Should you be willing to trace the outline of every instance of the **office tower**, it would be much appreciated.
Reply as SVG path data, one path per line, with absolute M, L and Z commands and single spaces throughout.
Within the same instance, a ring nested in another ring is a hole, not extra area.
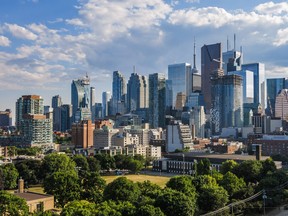
M 95 110 L 96 96 L 95 89 L 94 87 L 90 87 L 90 103 L 91 119 L 93 123 L 95 119 Z
M 205 117 L 204 106 L 196 106 L 192 108 L 190 114 L 190 125 L 191 129 L 194 128 L 195 132 L 195 136 L 198 138 L 204 138 L 205 136 L 205 124 L 206 120 Z
M 190 93 L 190 94 L 187 98 L 186 105 L 184 105 L 190 109 L 194 108 L 192 107 L 204 106 L 204 99 L 203 94 L 196 92 L 192 93 Z
M 191 72 L 191 65 L 187 63 L 182 63 L 178 64 L 168 65 L 168 79 L 172 84 L 172 107 L 175 107 L 176 105 L 176 98 L 178 93 L 182 93 L 186 95 L 189 95 L 192 90 L 191 91 L 192 86 L 191 81 L 192 83 Z
M 243 127 L 243 97 L 242 93 L 243 89 L 242 85 L 243 85 L 242 77 L 237 75 L 224 75 L 226 76 L 221 76 L 211 79 L 212 89 L 211 119 L 212 127 L 212 134 L 218 134 L 222 128 L 233 127 Z
M 53 143 L 52 119 L 46 117 L 45 115 L 41 114 L 24 114 L 21 123 L 21 131 L 23 135 L 24 141 L 25 143 L 30 145 L 49 144 Z
M 228 75 L 238 75 L 242 77 L 243 81 L 243 103 L 253 103 L 254 101 L 254 75 L 252 71 L 246 70 L 240 70 L 238 71 L 232 71 L 228 72 Z
M 222 68 L 222 52 L 221 43 L 215 43 L 217 44 L 205 45 L 201 48 L 201 90 L 204 97 L 205 106 L 206 112 L 209 112 L 211 108 L 211 84 L 210 80 L 211 78 L 218 70 Z
M 119 132 L 119 130 L 117 129 L 109 129 L 109 128 L 105 126 L 99 129 L 95 129 L 94 132 L 94 148 L 97 149 L 101 149 L 108 148 L 114 145 L 116 141 L 116 138 Z
M 265 109 L 267 106 L 266 101 L 267 103 L 266 92 L 265 71 L 265 65 L 261 63 L 251 63 L 247 64 L 243 64 L 242 66 L 242 70 L 248 70 L 253 72 L 254 76 L 254 103 L 261 103 L 265 111 Z
M 65 104 L 61 106 L 61 130 L 62 132 L 66 132 L 66 131 L 71 129 L 72 119 L 72 105 L 68 104 Z
M 118 105 L 124 103 L 125 105 L 125 97 L 127 92 L 126 89 L 126 82 L 124 77 L 121 73 L 120 71 L 114 71 L 113 73 L 112 92 L 112 105 L 113 109 L 111 114 L 114 115 L 119 112 L 118 107 Z
M 18 99 L 16 103 L 16 126 L 18 130 L 21 129 L 21 122 L 23 118 L 23 115 L 28 114 L 32 114 L 30 115 L 37 114 L 42 114 L 43 116 L 44 111 L 43 100 L 41 96 L 35 95 L 24 95 Z
M 154 74 L 150 74 L 149 77 L 149 123 L 151 128 L 156 128 L 160 127 L 164 128 L 165 126 L 165 106 L 166 100 L 165 95 L 166 91 L 165 86 L 165 75 L 163 74 L 156 73 Z
M 52 107 L 53 109 L 57 107 L 60 107 L 62 105 L 62 101 L 60 96 L 58 95 L 54 96 L 52 98 Z
M 172 80 L 166 80 L 166 87 L 165 85 L 166 91 L 166 107 L 174 107 L 173 104 L 173 95 L 172 84 Z
M 95 106 L 95 120 L 96 120 L 104 118 L 103 114 L 103 110 L 102 103 L 96 103 Z
M 276 96 L 275 109 L 275 117 L 279 117 L 283 120 L 288 121 L 288 89 L 282 89 L 278 95 Z
M 94 137 L 93 132 L 95 128 L 95 124 L 90 120 L 83 120 L 81 121 L 73 124 L 72 127 L 72 142 L 75 146 L 75 148 L 81 148 L 85 149 L 93 147 Z
M 149 90 L 147 77 L 140 75 L 136 73 L 132 73 L 128 82 L 127 87 L 127 111 L 130 112 L 135 111 L 140 108 L 148 108 L 149 106 Z
M 53 117 L 53 131 L 60 131 L 61 129 L 61 109 L 62 101 L 60 96 L 58 95 L 54 96 L 52 98 Z
M 103 92 L 102 95 L 102 110 L 103 108 L 102 112 L 103 116 L 104 117 L 108 116 L 108 102 L 109 102 L 111 98 L 111 94 L 108 90 L 107 92 Z M 117 108 L 117 105 L 116 106 Z M 117 110 L 118 112 L 118 109 Z
M 12 126 L 12 113 L 10 109 L 6 109 L 5 111 L 0 111 L 0 127 L 7 126 Z
M 183 110 L 184 105 L 185 107 L 186 95 L 182 92 L 178 92 L 176 98 L 176 102 L 175 109 L 177 110 L 181 110 L 179 111 Z
M 266 112 L 268 116 L 274 117 L 275 113 L 275 107 L 276 97 L 281 90 L 284 89 L 285 89 L 285 78 L 275 78 L 273 79 L 267 79 L 267 112 Z
M 83 117 L 87 118 L 89 114 L 90 110 L 90 80 L 88 76 L 86 74 L 86 77 L 77 80 L 73 80 L 71 86 L 71 101 L 73 113 L 73 122 L 84 120 L 82 117 Z M 90 114 L 90 120 L 91 118 L 91 112 Z

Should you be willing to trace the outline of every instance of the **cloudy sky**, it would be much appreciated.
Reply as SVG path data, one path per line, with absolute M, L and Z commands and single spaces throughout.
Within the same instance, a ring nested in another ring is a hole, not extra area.
M 200 70 L 200 49 L 202 45 L 222 42 L 223 51 L 227 50 L 227 36 L 230 41 L 230 48 L 233 47 L 233 33 L 237 35 L 236 48 L 243 47 L 244 57 L 244 62 L 265 62 L 267 77 L 288 77 L 287 45 L 288 41 L 288 1 L 232 0 L 65 0 L 1 0 L 0 7 L 0 111 L 10 107 L 14 112 L 16 99 L 25 94 L 38 94 L 42 96 L 46 105 L 50 105 L 52 96 L 58 94 L 62 97 L 64 103 L 70 103 L 70 90 L 71 80 L 83 77 L 87 72 L 91 79 L 91 85 L 96 88 L 97 96 L 97 101 L 101 101 L 101 92 L 111 90 L 111 75 L 114 70 L 120 70 L 128 80 L 135 64 L 137 73 L 145 75 L 158 72 L 167 73 L 168 64 L 187 62 L 191 63 L 193 55 L 193 38 L 196 37 L 197 51 L 197 66 Z

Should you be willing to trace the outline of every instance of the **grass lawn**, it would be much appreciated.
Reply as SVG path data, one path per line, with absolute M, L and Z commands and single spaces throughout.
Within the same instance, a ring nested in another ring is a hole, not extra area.
M 151 182 L 156 184 L 163 188 L 164 188 L 166 183 L 167 183 L 170 178 L 170 177 L 161 176 L 143 175 L 123 175 L 123 176 L 128 178 L 126 179 L 132 180 L 134 182 L 143 182 L 147 180 L 151 181 Z M 102 177 L 106 182 L 107 184 L 111 182 L 117 178 L 122 176 L 102 176 Z

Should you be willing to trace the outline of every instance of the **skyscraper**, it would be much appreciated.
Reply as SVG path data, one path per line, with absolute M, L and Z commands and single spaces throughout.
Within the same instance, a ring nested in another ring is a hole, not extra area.
M 26 114 L 32 114 L 30 115 L 38 114 L 42 114 L 43 116 L 44 110 L 43 100 L 41 96 L 37 95 L 24 95 L 18 99 L 16 103 L 16 126 L 18 130 L 21 129 L 21 121 L 23 120 L 23 116 Z
M 60 107 L 62 105 L 62 101 L 60 96 L 58 95 L 56 95 L 52 97 L 52 107 L 53 109 L 57 107 Z
M 242 85 L 242 77 L 237 75 L 224 75 L 226 76 L 221 76 L 211 79 L 212 89 L 212 96 L 211 113 L 212 133 L 216 134 L 220 133 L 222 128 L 231 127 L 243 127 L 243 98 L 242 94 L 243 89 Z
M 72 105 L 68 104 L 65 104 L 61 106 L 61 131 L 64 132 L 71 129 L 72 119 Z
M 189 72 L 188 83 L 187 81 L 188 87 L 188 91 L 186 92 L 187 96 L 190 96 L 188 95 L 197 91 L 201 91 L 201 75 L 199 73 L 198 69 L 196 67 L 196 46 L 194 41 L 194 46 L 193 63 L 193 69 L 192 67 L 190 74 Z
M 164 128 L 165 126 L 165 114 L 164 109 L 165 111 L 165 105 L 166 101 L 165 96 L 166 91 L 165 86 L 165 75 L 163 74 L 156 73 L 154 74 L 150 74 L 149 77 L 149 123 L 151 128 L 156 128 L 160 127 Z
M 253 72 L 254 76 L 254 103 L 260 103 L 262 106 L 264 111 L 267 106 L 266 101 L 267 103 L 266 92 L 265 71 L 265 65 L 261 63 L 250 63 L 248 64 L 243 64 L 242 66 L 242 70 L 248 70 Z
M 126 82 L 124 77 L 121 73 L 120 71 L 114 71 L 113 74 L 112 91 L 112 108 L 113 106 L 112 114 L 115 115 L 118 111 L 119 113 L 118 106 L 121 103 L 125 103 L 126 89 Z M 122 109 L 122 106 L 121 107 Z
M 190 122 L 191 128 L 193 127 L 195 131 L 195 136 L 198 138 L 204 138 L 205 136 L 205 121 L 206 121 L 205 117 L 204 106 L 196 106 L 191 109 L 190 116 Z
M 192 81 L 191 64 L 185 63 L 182 63 L 178 64 L 168 65 L 168 79 L 170 83 L 171 81 L 172 91 L 172 107 L 176 107 L 176 98 L 178 93 L 182 93 L 186 95 L 186 96 L 189 95 L 192 90 Z
M 285 78 L 276 78 L 272 79 L 267 79 L 267 115 L 274 117 L 275 113 L 275 107 L 276 97 L 281 90 L 285 88 Z
M 238 75 L 242 77 L 243 81 L 243 103 L 253 103 L 254 101 L 254 75 L 252 71 L 246 70 L 240 70 L 238 71 L 232 71 L 228 72 L 228 75 Z
M 108 115 L 108 102 L 109 102 L 111 98 L 111 94 L 108 90 L 107 92 L 103 92 L 102 95 L 102 111 L 103 117 L 109 116 Z
M 90 108 L 90 80 L 88 76 L 85 77 L 77 80 L 73 80 L 71 86 L 71 100 L 73 112 L 73 121 L 86 120 L 88 119 L 83 119 L 83 117 L 86 118 L 89 116 Z M 91 118 L 91 112 L 90 114 L 90 120 Z M 76 119 L 76 117 L 77 116 L 77 118 L 81 118 L 80 119 Z M 77 115 L 76 115 L 77 110 L 78 111 Z
M 204 97 L 205 107 L 208 113 L 211 108 L 211 84 L 210 80 L 212 75 L 222 67 L 222 52 L 221 43 L 215 43 L 217 44 L 205 45 L 201 48 L 201 90 Z
M 128 112 L 135 111 L 140 108 L 148 108 L 149 106 L 149 90 L 147 77 L 140 75 L 136 73 L 132 73 L 128 82 L 127 87 L 127 110 Z
M 95 106 L 96 98 L 95 89 L 94 87 L 90 87 L 90 103 L 91 119 L 93 123 L 95 119 Z
M 275 105 L 275 117 L 279 117 L 283 120 L 284 120 L 288 121 L 288 89 L 282 89 L 278 95 L 277 94 Z
M 53 115 L 53 131 L 60 131 L 61 129 L 61 109 L 62 101 L 60 96 L 58 95 L 56 95 L 52 97 L 52 101 Z

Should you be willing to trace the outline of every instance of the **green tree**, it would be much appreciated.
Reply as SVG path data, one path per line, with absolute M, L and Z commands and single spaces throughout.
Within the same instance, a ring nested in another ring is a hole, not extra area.
M 0 166 L 0 173 L 1 183 L 3 184 L 4 181 L 4 189 L 12 189 L 16 188 L 17 184 L 17 180 L 19 176 L 18 170 L 16 169 L 14 164 L 10 163 L 3 166 Z
M 229 196 L 227 192 L 223 187 L 219 186 L 205 186 L 201 188 L 201 193 L 199 193 L 198 203 L 199 205 L 200 211 L 205 212 L 213 211 L 225 206 L 228 202 L 229 200 Z
M 20 162 L 15 164 L 15 166 L 19 173 L 19 177 L 20 175 L 25 181 L 28 185 L 33 184 L 37 184 L 42 180 L 41 177 L 40 173 L 41 161 L 37 160 L 32 160 L 28 159 L 30 160 L 24 160 Z
M 0 215 L 7 215 L 20 216 L 24 216 L 28 215 L 29 211 L 28 205 L 27 205 L 25 200 L 13 194 L 9 193 L 5 191 L 0 191 Z
M 141 207 L 137 209 L 137 211 L 136 215 L 139 216 L 164 216 L 164 214 L 159 207 L 155 207 L 151 205 L 146 205 L 142 206 L 139 206 Z
M 227 161 L 223 162 L 221 167 L 220 168 L 220 172 L 224 175 L 228 172 L 230 171 L 231 172 L 235 174 L 234 172 L 237 167 L 238 167 L 238 163 L 233 160 L 225 160 Z
M 106 201 L 101 203 L 97 205 L 96 210 L 96 215 L 99 216 L 122 216 L 121 212 L 120 212 L 115 208 L 116 204 L 116 203 L 110 200 L 111 201 Z
M 41 168 L 43 175 L 43 179 L 49 175 L 50 175 L 55 172 L 62 171 L 72 172 L 76 172 L 75 168 L 77 164 L 66 155 L 64 154 L 51 153 L 51 154 L 45 156 L 43 160 Z
M 94 203 L 98 203 L 102 202 L 103 198 L 103 192 L 105 188 L 106 184 L 105 180 L 101 178 L 101 176 L 96 172 L 88 172 L 82 180 L 82 187 L 81 198 L 89 201 Z
M 125 177 L 119 177 L 112 182 L 108 184 L 104 190 L 104 198 L 105 200 L 124 201 L 128 201 L 133 203 L 133 202 L 137 201 L 141 193 L 139 188 L 138 185 L 129 180 Z
M 164 192 L 158 197 L 157 198 L 155 202 L 155 206 L 160 208 L 166 216 L 171 216 L 179 215 L 184 216 L 190 216 L 194 215 L 194 214 L 196 207 L 190 198 L 183 193 L 181 192 L 170 189 L 168 189 Z
M 77 199 L 77 201 L 73 201 L 67 204 L 62 210 L 60 215 L 63 216 L 92 216 L 96 215 L 96 205 L 95 203 L 91 203 L 87 201 L 83 200 L 78 201 Z
M 210 174 L 211 163 L 210 163 L 209 159 L 205 158 L 201 160 L 199 160 L 201 161 L 197 163 L 197 174 L 200 175 L 206 175 Z
M 198 176 L 196 178 L 192 179 L 193 184 L 196 188 L 196 191 L 199 193 L 200 192 L 202 187 L 206 185 L 207 186 L 212 186 L 210 187 L 218 186 L 216 179 L 212 177 L 209 175 L 202 175 Z
M 58 171 L 53 173 L 44 179 L 44 190 L 46 193 L 54 195 L 57 206 L 58 205 L 62 207 L 67 203 L 70 201 L 78 200 L 80 197 L 80 186 L 78 182 L 78 177 L 76 173 L 75 172 L 63 171 Z
M 89 166 L 89 170 L 92 172 L 99 172 L 101 168 L 100 163 L 96 158 L 92 157 L 87 157 L 87 161 Z
M 263 169 L 262 170 L 262 176 L 266 176 L 269 173 L 274 173 L 277 169 L 275 163 L 272 158 L 268 158 L 264 161 L 260 161 L 262 162 Z
M 134 173 L 138 173 L 142 168 L 143 170 L 143 164 L 142 162 L 138 160 L 132 159 L 131 162 L 130 160 L 127 168 Z
M 170 178 L 170 179 L 166 184 L 167 187 L 177 191 L 181 192 L 185 194 L 194 200 L 196 199 L 196 189 L 192 182 L 193 178 L 190 176 L 185 175 L 183 176 L 177 176 Z
M 220 182 L 220 186 L 221 186 L 227 191 L 231 198 L 232 196 L 233 198 L 234 194 L 235 194 L 241 190 L 246 187 L 246 184 L 243 178 L 239 178 L 234 174 L 229 171 L 223 176 L 223 178 Z
M 246 183 L 250 182 L 254 183 L 258 182 L 261 178 L 262 171 L 263 167 L 261 162 L 257 160 L 248 160 L 243 162 L 234 170 L 236 170 L 235 174 L 239 177 L 245 178 L 244 179 Z
M 141 182 L 137 182 L 139 188 L 141 192 L 141 196 L 143 197 L 144 196 L 148 197 L 152 199 L 156 199 L 162 192 L 162 190 L 160 186 L 156 184 L 152 183 L 150 182 L 152 181 L 146 180 L 148 181 Z
M 89 165 L 86 157 L 82 155 L 81 155 L 77 154 L 79 155 L 74 155 L 72 159 L 73 159 L 73 161 L 77 164 L 75 165 L 83 171 L 89 171 Z
M 94 156 L 100 163 L 100 165 L 102 170 L 106 170 L 109 171 L 111 169 L 115 169 L 116 165 L 115 167 L 115 161 L 114 157 L 113 157 L 108 154 L 97 154 Z

